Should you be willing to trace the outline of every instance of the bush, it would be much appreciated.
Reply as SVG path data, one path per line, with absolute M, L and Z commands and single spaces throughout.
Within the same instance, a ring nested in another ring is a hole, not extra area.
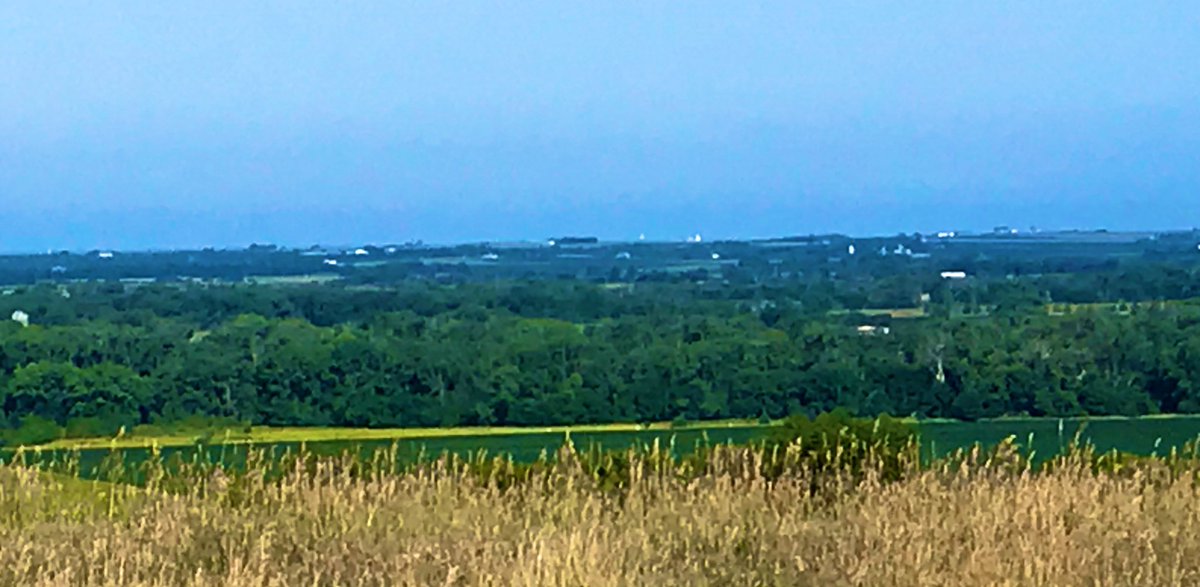
M 67 438 L 99 438 L 116 436 L 124 424 L 117 418 L 86 417 L 88 418 L 75 418 L 68 421 L 63 435 Z
M 193 415 L 181 419 L 173 420 L 158 419 L 154 423 L 139 425 L 132 429 L 133 436 L 140 437 L 187 436 L 204 437 L 211 438 L 226 430 L 240 430 L 248 432 L 250 428 L 250 423 L 226 417 L 211 417 L 199 415 Z
M 877 419 L 855 418 L 842 408 L 810 419 L 804 415 L 792 415 L 774 432 L 766 443 L 769 454 L 775 455 L 766 465 L 776 474 L 781 474 L 785 468 L 801 467 L 816 471 L 860 471 L 870 468 L 881 471 L 885 480 L 899 479 L 908 468 L 919 464 L 919 438 L 917 428 L 883 414 Z
M 789 444 L 799 441 L 806 444 L 834 439 L 854 440 L 875 444 L 881 442 L 893 446 L 907 445 L 911 441 L 916 439 L 917 433 L 915 428 L 899 420 L 883 414 L 878 418 L 856 418 L 844 409 L 838 409 L 831 412 L 823 413 L 812 419 L 803 414 L 789 416 L 771 438 L 772 443 Z
M 29 415 L 22 418 L 20 426 L 4 432 L 4 444 L 10 446 L 31 446 L 49 443 L 63 437 L 64 430 L 51 420 L 34 415 Z

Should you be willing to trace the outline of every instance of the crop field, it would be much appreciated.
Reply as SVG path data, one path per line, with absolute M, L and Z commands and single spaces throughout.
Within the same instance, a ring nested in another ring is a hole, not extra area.
M 136 475 L 139 466 L 157 454 L 162 458 L 190 462 L 201 461 L 236 468 L 243 468 L 249 454 L 258 451 L 273 460 L 302 451 L 325 456 L 351 454 L 368 460 L 377 454 L 386 454 L 400 462 L 413 463 L 449 454 L 461 456 L 476 455 L 503 456 L 525 464 L 553 454 L 568 441 L 581 449 L 618 450 L 658 447 L 676 456 L 691 454 L 699 447 L 733 444 L 743 445 L 764 437 L 771 428 L 743 422 L 723 422 L 675 430 L 667 426 L 616 425 L 507 429 L 462 428 L 458 429 L 410 429 L 392 430 L 287 428 L 279 429 L 256 429 L 248 435 L 212 436 L 212 444 L 197 445 L 194 437 L 176 436 L 112 440 L 96 439 L 59 442 L 26 450 L 22 452 L 24 460 L 54 466 L 68 460 L 73 462 L 72 469 L 84 477 L 97 478 L 118 458 L 127 471 Z
M 920 426 L 924 448 L 930 455 L 941 456 L 976 443 L 992 447 L 1010 436 L 1025 450 L 1035 452 L 1035 459 L 1048 458 L 1058 454 L 1076 439 L 1092 446 L 1099 452 L 1118 451 L 1140 455 L 1166 455 L 1200 439 L 1200 416 L 1166 416 L 1135 418 L 1056 419 L 1051 418 L 994 420 L 975 422 L 927 422 Z
M 748 444 L 767 438 L 776 426 L 736 420 L 699 423 L 679 429 L 666 424 L 614 424 L 589 426 L 526 428 L 429 428 L 407 429 L 284 428 L 253 427 L 249 432 L 234 429 L 210 433 L 200 445 L 195 435 L 62 440 L 26 451 L 26 460 L 52 464 L 73 458 L 80 474 L 95 478 L 102 465 L 113 458 L 114 450 L 131 470 L 157 452 L 163 457 L 189 461 L 199 460 L 234 467 L 244 466 L 248 452 L 261 449 L 268 455 L 292 454 L 302 450 L 331 457 L 349 452 L 365 459 L 376 453 L 387 453 L 406 463 L 435 458 L 443 454 L 505 456 L 526 464 L 561 449 L 567 439 L 581 449 L 622 450 L 657 446 L 677 456 L 692 454 L 699 447 Z M 1076 441 L 1100 452 L 1118 451 L 1138 455 L 1166 455 L 1200 439 L 1200 417 L 1177 416 L 1124 419 L 1014 419 L 973 422 L 930 421 L 919 424 L 922 455 L 931 460 L 977 445 L 990 449 L 1010 438 L 1023 453 L 1038 462 L 1056 456 Z
M 493 443 L 504 445 L 513 437 L 530 437 L 549 436 L 560 442 L 567 433 L 586 438 L 614 438 L 618 441 L 641 437 L 647 440 L 663 436 L 666 431 L 700 434 L 707 431 L 734 431 L 758 427 L 757 422 L 745 420 L 721 420 L 691 423 L 683 427 L 675 427 L 668 423 L 620 423 L 570 426 L 518 427 L 380 428 L 296 427 L 275 427 L 257 426 L 246 429 L 231 428 L 207 430 L 208 443 L 235 444 L 260 444 L 315 443 L 337 442 L 342 443 L 410 440 L 435 442 L 447 438 L 465 438 L 477 449 L 486 449 Z M 48 449 L 89 449 L 165 447 L 195 445 L 197 437 L 194 433 L 123 436 L 119 439 L 101 438 L 64 439 L 42 446 Z

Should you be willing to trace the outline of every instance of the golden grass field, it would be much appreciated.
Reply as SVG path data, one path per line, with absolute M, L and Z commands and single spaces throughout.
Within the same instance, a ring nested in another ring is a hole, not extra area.
M 522 476 L 501 462 L 490 468 L 445 459 L 408 471 L 359 472 L 335 459 L 319 459 L 272 480 L 253 467 L 248 474 L 198 471 L 153 476 L 144 488 L 84 482 L 11 464 L 0 469 L 0 585 L 190 586 L 439 585 L 599 586 L 754 585 L 773 586 L 1200 585 L 1200 467 L 1147 460 L 1116 472 L 1098 473 L 1089 458 L 1071 458 L 1040 472 L 1004 456 L 971 455 L 927 468 L 910 468 L 902 480 L 883 484 L 870 466 L 858 477 L 839 470 L 822 477 L 801 467 L 774 478 L 761 473 L 762 453 L 750 448 L 719 447 L 703 459 L 703 471 L 631 453 L 620 487 L 598 485 L 597 470 L 579 466 L 568 451 L 541 473 Z

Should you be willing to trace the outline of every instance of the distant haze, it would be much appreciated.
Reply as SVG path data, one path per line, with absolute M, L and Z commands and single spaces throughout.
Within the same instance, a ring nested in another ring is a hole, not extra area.
M 535 239 L 570 233 L 613 239 L 679 239 L 696 232 L 715 238 L 838 232 L 864 234 L 1014 227 L 1141 229 L 1189 228 L 1200 223 L 1200 6 L 1189 2 L 1087 3 L 1083 2 L 533 2 L 139 2 L 100 0 L 86 3 L 10 2 L 0 6 L 0 250 L 198 247 L 270 242 L 284 244 Z

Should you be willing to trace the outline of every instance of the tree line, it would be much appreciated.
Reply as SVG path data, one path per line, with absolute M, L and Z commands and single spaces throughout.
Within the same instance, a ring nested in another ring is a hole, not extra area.
M 27 327 L 9 320 L 0 325 L 0 408 L 5 423 L 14 427 L 32 415 L 57 424 L 110 432 L 122 426 L 203 416 L 272 425 L 367 426 L 532 425 L 770 417 L 844 409 L 854 414 L 972 419 L 1010 415 L 1051 416 L 1200 412 L 1200 304 L 1181 301 L 1084 308 L 1056 316 L 1040 305 L 993 308 L 984 313 L 949 312 L 934 298 L 926 318 L 895 320 L 813 311 L 779 297 L 705 299 L 701 292 L 666 288 L 640 293 L 576 283 L 547 283 L 459 287 L 423 286 L 406 290 L 352 291 L 326 286 L 293 289 L 253 287 L 195 290 L 89 291 L 20 298 L 33 318 Z

